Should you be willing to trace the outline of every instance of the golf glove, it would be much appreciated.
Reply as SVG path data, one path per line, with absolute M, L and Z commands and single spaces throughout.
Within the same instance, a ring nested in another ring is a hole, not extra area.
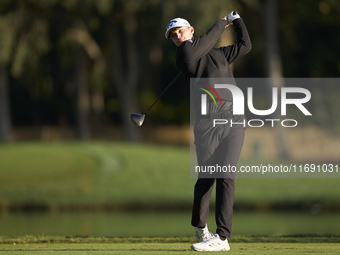
M 236 19 L 240 18 L 239 13 L 238 15 L 237 11 L 232 11 L 229 15 L 228 13 L 227 20 L 229 24 L 230 22 L 230 24 Z

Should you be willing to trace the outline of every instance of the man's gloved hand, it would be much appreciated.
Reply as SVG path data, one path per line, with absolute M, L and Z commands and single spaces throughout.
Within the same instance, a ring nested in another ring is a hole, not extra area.
M 240 18 L 240 17 L 237 11 L 232 11 L 229 15 L 228 13 L 227 20 L 229 24 L 230 22 L 230 24 L 236 19 Z

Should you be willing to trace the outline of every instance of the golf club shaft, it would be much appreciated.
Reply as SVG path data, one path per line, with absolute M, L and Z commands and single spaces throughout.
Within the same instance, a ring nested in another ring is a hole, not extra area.
M 158 100 L 166 91 L 177 79 L 181 74 L 180 72 L 173 80 L 163 91 L 153 103 L 143 114 L 144 115 L 147 113 Z

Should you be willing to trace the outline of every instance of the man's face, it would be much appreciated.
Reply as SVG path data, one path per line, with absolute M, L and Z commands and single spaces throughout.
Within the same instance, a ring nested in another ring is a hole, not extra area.
M 177 27 L 172 29 L 171 29 L 169 33 L 170 37 L 177 47 L 178 46 L 179 46 L 184 42 L 188 40 L 192 39 L 193 35 L 194 29 L 193 27 Z

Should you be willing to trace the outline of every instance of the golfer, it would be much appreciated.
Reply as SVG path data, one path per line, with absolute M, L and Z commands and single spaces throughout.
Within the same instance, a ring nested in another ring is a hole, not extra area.
M 218 21 L 204 34 L 194 39 L 194 29 L 187 20 L 180 18 L 172 19 L 167 26 L 165 37 L 171 39 L 177 47 L 175 59 L 177 67 L 184 75 L 189 85 L 191 77 L 195 80 L 220 78 L 235 81 L 229 65 L 247 53 L 251 50 L 251 42 L 245 24 L 235 10 Z M 199 251 L 226 251 L 230 249 L 227 238 L 231 236 L 231 229 L 235 186 L 234 184 L 235 172 L 228 175 L 211 175 L 207 177 L 203 174 L 199 174 L 194 190 L 194 199 L 191 224 L 195 227 L 197 243 L 191 245 L 192 249 Z M 242 149 L 246 128 L 242 125 L 220 125 L 213 127 L 213 119 L 227 119 L 236 123 L 242 123 L 246 118 L 242 115 L 232 116 L 233 98 L 229 90 L 225 89 L 219 92 L 223 106 L 208 102 L 207 115 L 201 115 L 201 105 L 200 96 L 202 91 L 196 89 L 192 97 L 195 114 L 194 134 L 198 166 L 217 164 L 236 167 Z M 210 197 L 215 181 L 216 183 L 216 198 L 215 219 L 217 227 L 215 236 L 209 232 L 207 225 Z M 232 23 L 237 36 L 237 43 L 225 47 L 213 48 L 224 31 Z M 214 83 L 209 85 L 213 87 Z M 199 91 L 200 95 L 196 96 Z

